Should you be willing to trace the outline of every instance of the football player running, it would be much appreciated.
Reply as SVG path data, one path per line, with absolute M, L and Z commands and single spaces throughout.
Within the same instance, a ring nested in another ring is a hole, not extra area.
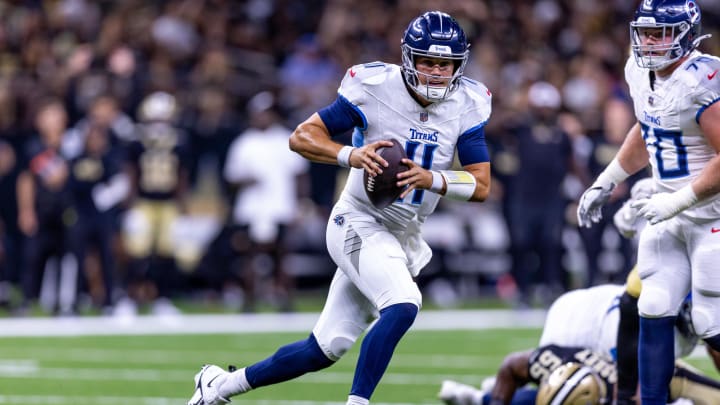
M 490 184 L 490 164 L 483 130 L 491 111 L 491 94 L 485 86 L 462 76 L 470 52 L 465 34 L 456 20 L 444 12 L 432 11 L 415 18 L 409 25 L 402 39 L 402 66 L 378 62 L 352 66 L 343 78 L 335 102 L 315 113 L 297 127 L 290 139 L 290 148 L 311 161 L 351 167 L 347 183 L 330 216 L 326 234 L 328 251 L 338 267 L 330 286 L 325 306 L 309 338 L 279 348 L 275 354 L 262 361 L 229 373 L 214 365 L 204 366 L 196 376 L 196 391 L 188 405 L 211 405 L 228 403 L 231 397 L 249 390 L 281 382 L 331 366 L 350 348 L 362 333 L 368 331 L 363 340 L 347 404 L 367 404 L 387 367 L 397 344 L 413 323 L 421 304 L 421 294 L 413 278 L 430 260 L 431 250 L 421 237 L 420 228 L 426 217 L 433 212 L 440 198 L 481 202 L 488 196 Z M 392 145 L 387 139 L 395 139 L 405 146 L 409 170 L 398 175 L 398 186 L 406 188 L 396 202 L 381 211 L 370 204 L 363 187 L 363 169 L 376 176 L 389 164 L 376 153 L 378 148 Z M 331 138 L 354 129 L 352 146 L 344 146 Z M 462 165 L 462 170 L 451 170 L 455 153 Z
M 644 285 L 638 304 L 640 317 L 639 370 L 642 404 L 647 405 L 665 404 L 673 371 L 673 325 L 683 299 L 692 291 L 694 327 L 700 337 L 715 350 L 720 349 L 720 278 L 716 274 L 715 258 L 720 248 L 720 200 L 717 195 L 720 188 L 720 107 L 716 101 L 720 100 L 720 59 L 697 50 L 699 43 L 708 36 L 700 35 L 701 12 L 695 0 L 642 0 L 631 23 L 632 54 L 624 69 L 638 122 L 630 129 L 618 154 L 581 198 L 578 208 L 578 225 L 588 227 L 601 218 L 601 208 L 617 184 L 650 164 L 657 193 L 632 204 L 649 223 L 640 234 L 638 253 L 638 271 Z

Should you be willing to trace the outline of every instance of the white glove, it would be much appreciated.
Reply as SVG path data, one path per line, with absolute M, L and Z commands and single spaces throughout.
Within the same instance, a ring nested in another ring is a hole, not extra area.
M 598 223 L 602 218 L 602 207 L 608 200 L 614 188 L 615 184 L 610 184 L 604 187 L 599 185 L 594 185 L 587 189 L 582 195 L 579 202 L 577 213 L 577 217 L 579 226 L 582 227 L 590 228 L 593 223 Z
M 641 199 L 631 203 L 631 207 L 637 209 L 639 215 L 643 217 L 652 225 L 671 218 L 697 202 L 697 197 L 689 184 L 677 191 L 672 193 L 663 192 L 655 194 L 648 198 Z
M 638 224 L 639 217 L 638 216 L 638 210 L 632 207 L 631 206 L 632 200 L 624 203 L 622 207 L 616 212 L 613 218 L 613 223 L 621 235 L 626 238 L 630 239 L 634 237 L 639 227 Z
M 631 190 L 631 196 L 615 214 L 613 220 L 615 226 L 621 235 L 628 239 L 633 238 L 641 227 L 643 221 L 639 215 L 638 210 L 630 205 L 637 200 L 649 198 L 654 192 L 654 180 L 650 177 L 639 180 L 634 184 Z
M 586 190 L 582 195 L 578 204 L 577 217 L 579 226 L 589 228 L 594 223 L 598 223 L 602 218 L 601 208 L 608 200 L 615 186 L 627 178 L 629 175 L 622 167 L 616 157 L 608 165 L 598 177 L 591 187 Z
M 648 177 L 637 181 L 632 187 L 630 193 L 630 200 L 637 200 L 641 199 L 648 198 L 655 192 L 655 185 L 653 177 Z

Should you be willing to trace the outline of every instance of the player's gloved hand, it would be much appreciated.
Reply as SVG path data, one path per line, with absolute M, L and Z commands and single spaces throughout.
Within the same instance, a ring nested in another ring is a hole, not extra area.
M 602 218 L 602 207 L 608 200 L 615 186 L 615 185 L 611 183 L 604 185 L 598 185 L 597 182 L 582 194 L 579 203 L 577 213 L 578 222 L 579 226 L 588 228 L 592 226 L 593 223 L 598 223 Z
M 582 195 L 578 204 L 577 217 L 579 226 L 589 228 L 594 223 L 598 223 L 602 218 L 601 208 L 608 200 L 615 186 L 627 178 L 629 175 L 622 167 L 617 159 L 613 159 L 598 177 L 591 187 L 586 190 Z
M 613 221 L 614 225 L 622 236 L 629 239 L 634 237 L 637 232 L 638 226 L 638 210 L 632 207 L 631 206 L 632 200 L 624 203 L 622 207 L 614 214 Z
M 619 232 L 626 238 L 633 238 L 640 227 L 642 221 L 637 209 L 630 207 L 632 203 L 637 200 L 648 198 L 654 193 L 654 182 L 652 178 L 646 178 L 640 180 L 634 184 L 631 190 L 630 198 L 616 213 L 613 218 L 614 224 Z
M 676 192 L 670 193 L 665 192 L 654 194 L 649 198 L 641 199 L 631 203 L 631 207 L 638 210 L 638 214 L 645 218 L 651 225 L 653 225 L 673 217 L 682 211 L 695 204 L 698 200 L 696 195 L 689 184 Z
M 654 181 L 651 177 L 647 177 L 637 181 L 632 187 L 630 193 L 630 200 L 632 201 L 650 197 L 655 191 L 655 186 Z

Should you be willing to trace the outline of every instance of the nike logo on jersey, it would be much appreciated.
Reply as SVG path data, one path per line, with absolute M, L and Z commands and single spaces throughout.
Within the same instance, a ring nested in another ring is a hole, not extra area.
M 720 228 L 718 228 L 712 227 L 711 229 L 711 233 L 714 233 L 712 234 L 719 232 L 720 232 Z
M 356 72 L 351 69 L 349 71 L 350 76 L 354 78 L 356 74 Z
M 716 69 L 716 70 L 712 72 L 713 73 L 707 75 L 708 80 L 712 80 L 716 75 L 718 73 L 718 69 Z

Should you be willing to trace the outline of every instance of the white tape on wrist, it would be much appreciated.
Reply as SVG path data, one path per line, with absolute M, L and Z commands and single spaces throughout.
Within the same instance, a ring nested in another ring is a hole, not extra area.
M 437 193 L 441 192 L 445 182 L 443 177 L 441 173 L 437 171 L 431 171 L 432 177 L 433 177 L 432 184 L 428 191 L 431 191 Z
M 617 159 L 618 158 L 614 158 L 607 166 L 603 171 L 598 177 L 594 184 L 598 185 L 605 189 L 611 188 L 610 184 L 615 186 L 625 180 L 630 175 L 622 167 Z
M 339 165 L 339 166 L 348 168 L 349 166 L 350 168 L 350 156 L 354 148 L 355 147 L 349 146 L 343 146 L 338 153 L 337 157 L 337 161 Z
M 689 208 L 698 202 L 698 198 L 693 189 L 691 183 L 674 192 L 673 195 L 675 196 L 679 206 L 683 209 Z
M 446 184 L 446 192 L 444 196 L 450 199 L 464 201 L 468 201 L 474 194 L 476 186 L 476 180 L 473 175 L 466 171 L 458 171 L 442 170 L 440 172 L 444 179 Z

